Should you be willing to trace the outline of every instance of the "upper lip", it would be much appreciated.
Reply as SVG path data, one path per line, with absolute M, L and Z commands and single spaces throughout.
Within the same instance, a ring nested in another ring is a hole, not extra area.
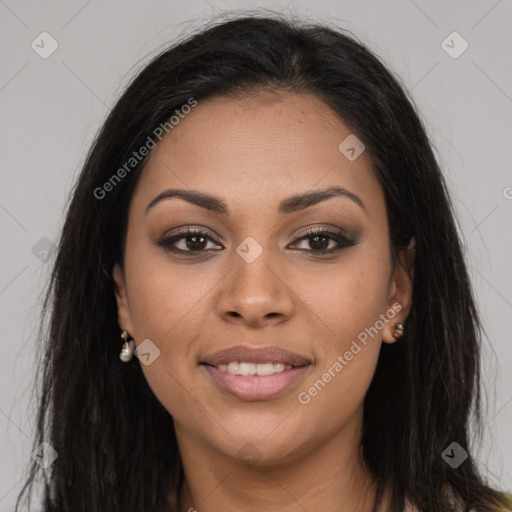
M 256 348 L 252 348 L 247 346 L 234 346 L 202 357 L 200 363 L 215 366 L 222 364 L 227 364 L 235 361 L 239 362 L 260 363 L 269 363 L 267 362 L 281 363 L 292 366 L 303 366 L 311 364 L 311 358 L 274 346 Z

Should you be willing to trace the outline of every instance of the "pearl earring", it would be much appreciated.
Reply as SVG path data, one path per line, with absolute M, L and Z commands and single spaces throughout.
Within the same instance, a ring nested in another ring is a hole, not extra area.
M 396 339 L 400 338 L 403 334 L 404 330 L 404 326 L 403 323 L 399 322 L 397 322 L 394 327 L 395 327 L 395 329 L 392 334 L 393 334 L 394 338 Z
M 133 340 L 128 341 L 127 339 L 129 335 L 127 331 L 123 330 L 121 334 L 121 337 L 124 341 L 119 357 L 122 362 L 128 362 L 132 359 L 134 351 L 134 345 L 135 345 Z

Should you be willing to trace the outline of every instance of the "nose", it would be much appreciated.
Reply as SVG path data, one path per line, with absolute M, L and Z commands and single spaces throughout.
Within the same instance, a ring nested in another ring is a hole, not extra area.
M 290 283 L 287 283 L 282 271 L 277 264 L 267 257 L 268 251 L 264 251 L 254 262 L 249 263 L 234 252 L 233 257 L 233 265 L 231 270 L 223 281 L 216 302 L 219 315 L 226 321 L 255 328 L 278 324 L 288 320 L 292 316 L 294 301 Z

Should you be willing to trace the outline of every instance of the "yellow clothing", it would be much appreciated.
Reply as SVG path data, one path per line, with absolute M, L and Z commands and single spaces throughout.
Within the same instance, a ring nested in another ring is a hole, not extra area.
M 508 502 L 507 507 L 501 510 L 500 512 L 508 512 L 512 511 L 512 494 L 508 493 L 504 493 L 504 495 Z

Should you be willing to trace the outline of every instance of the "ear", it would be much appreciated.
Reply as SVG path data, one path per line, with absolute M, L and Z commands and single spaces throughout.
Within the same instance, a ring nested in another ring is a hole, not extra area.
M 391 321 L 385 324 L 382 341 L 389 344 L 398 340 L 393 336 L 394 329 L 394 325 L 398 322 L 404 323 L 408 316 L 412 305 L 412 293 L 414 277 L 415 245 L 415 238 L 412 237 L 408 246 L 400 252 L 395 267 L 393 277 L 390 284 L 388 299 L 388 308 L 398 312 Z M 401 309 L 398 309 L 400 304 Z
M 126 329 L 131 336 L 133 332 L 133 328 L 127 294 L 124 272 L 120 265 L 117 263 L 113 266 L 112 275 L 115 284 L 114 288 L 117 305 L 118 319 L 118 324 L 121 329 Z

